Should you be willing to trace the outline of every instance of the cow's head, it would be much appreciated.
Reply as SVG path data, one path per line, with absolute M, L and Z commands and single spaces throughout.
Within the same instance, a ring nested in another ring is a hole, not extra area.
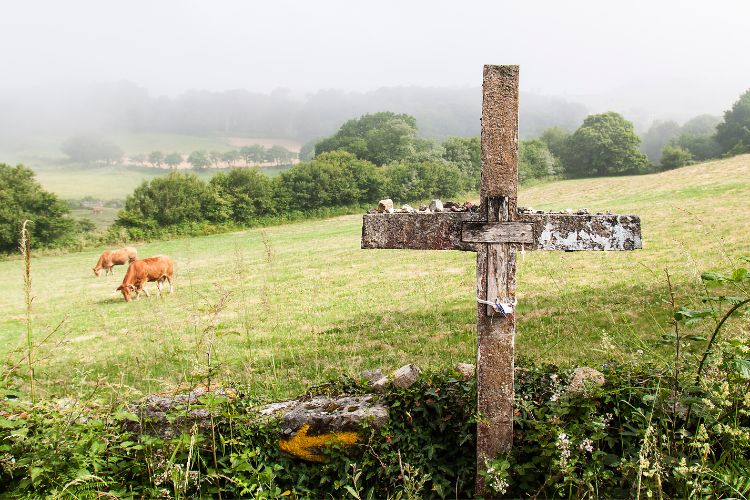
M 94 266 L 93 271 L 96 277 L 100 277 L 102 268 L 95 267 Z
M 121 285 L 115 290 L 120 291 L 121 291 L 124 298 L 127 302 L 131 302 L 131 293 L 136 290 L 134 285 Z

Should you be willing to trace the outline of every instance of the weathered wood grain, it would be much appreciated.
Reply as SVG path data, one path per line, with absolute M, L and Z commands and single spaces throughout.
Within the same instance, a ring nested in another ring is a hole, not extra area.
M 534 214 L 522 213 L 517 216 L 519 221 L 512 223 L 505 223 L 497 227 L 521 228 L 531 226 L 531 239 L 517 231 L 518 239 L 510 235 L 506 242 L 523 243 L 526 250 L 552 250 L 575 251 L 591 250 L 606 251 L 622 251 L 642 248 L 641 223 L 639 217 L 634 215 L 558 214 Z M 367 214 L 363 216 L 362 248 L 375 249 L 453 250 L 476 251 L 480 248 L 483 236 L 477 235 L 475 230 L 493 227 L 491 223 L 484 222 L 481 214 L 470 212 L 444 212 L 440 213 L 415 213 Z M 489 242 L 498 242 L 491 236 L 487 236 Z M 497 229 L 502 234 L 506 229 Z M 505 236 L 499 236 L 497 240 L 502 240 Z
M 462 212 L 441 212 L 437 213 L 406 213 L 384 214 L 364 214 L 363 221 L 361 247 L 367 249 L 384 249 L 389 248 L 421 250 L 476 250 L 476 244 L 461 241 L 461 229 L 463 221 L 478 220 L 482 216 L 478 213 Z
M 533 236 L 533 225 L 529 223 L 515 222 L 495 223 L 473 222 L 464 222 L 462 226 L 462 234 L 461 239 L 463 242 L 480 243 L 517 243 L 530 244 L 534 241 Z

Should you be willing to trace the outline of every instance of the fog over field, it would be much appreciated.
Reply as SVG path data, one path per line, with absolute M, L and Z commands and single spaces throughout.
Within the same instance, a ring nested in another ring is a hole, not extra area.
M 134 1 L 121 4 L 83 0 L 59 1 L 4 2 L 0 9 L 0 55 L 3 77 L 0 81 L 0 132 L 3 140 L 16 142 L 34 134 L 110 130 L 187 133 L 237 133 L 306 141 L 332 132 L 344 120 L 362 113 L 388 109 L 416 115 L 422 134 L 435 137 L 477 134 L 482 64 L 515 63 L 522 65 L 522 135 L 531 136 L 550 124 L 574 129 L 587 113 L 615 109 L 643 130 L 655 119 L 685 120 L 700 113 L 721 114 L 747 88 L 750 65 L 746 56 L 746 22 L 750 15 L 750 3 L 741 0 L 707 3 L 694 1 L 634 2 L 446 2 L 346 2 Z

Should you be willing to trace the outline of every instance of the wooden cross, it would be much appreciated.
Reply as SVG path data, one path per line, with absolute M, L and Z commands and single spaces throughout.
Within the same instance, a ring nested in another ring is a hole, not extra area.
M 479 212 L 388 213 L 366 214 L 363 221 L 362 249 L 464 250 L 477 252 L 477 299 L 499 304 L 494 307 L 477 302 L 477 374 L 478 408 L 481 418 L 477 426 L 477 469 L 483 468 L 485 461 L 511 449 L 513 440 L 514 354 L 516 270 L 516 250 L 522 246 L 527 249 L 576 251 L 581 250 L 632 250 L 642 247 L 639 216 L 630 215 L 592 214 L 582 211 L 575 213 L 548 213 L 517 210 L 518 150 L 518 66 L 484 66 L 481 145 L 482 170 Z M 478 478 L 478 493 L 485 489 Z

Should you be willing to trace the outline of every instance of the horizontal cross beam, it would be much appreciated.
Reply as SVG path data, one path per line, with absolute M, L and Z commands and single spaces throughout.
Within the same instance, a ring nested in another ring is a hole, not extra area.
M 529 223 L 517 222 L 497 222 L 493 223 L 479 222 L 462 222 L 462 242 L 477 243 L 516 243 L 529 244 L 533 243 L 533 225 Z
M 483 243 L 509 242 L 523 244 L 527 250 L 553 250 L 576 251 L 590 250 L 611 251 L 630 250 L 642 248 L 640 217 L 633 215 L 545 213 L 519 213 L 516 221 L 511 223 L 491 223 L 481 220 L 481 214 L 473 212 L 446 212 L 442 213 L 416 213 L 364 214 L 361 247 L 367 249 L 461 250 L 466 251 L 478 251 Z

